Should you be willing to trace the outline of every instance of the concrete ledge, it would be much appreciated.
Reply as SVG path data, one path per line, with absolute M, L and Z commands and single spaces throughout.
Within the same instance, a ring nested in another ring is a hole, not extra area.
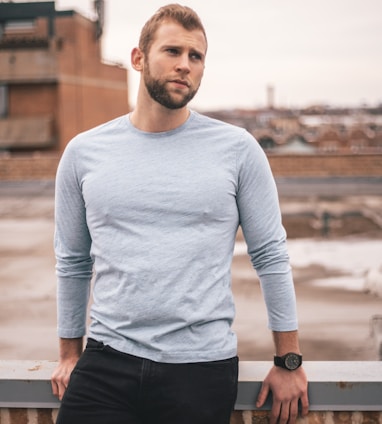
M 310 411 L 382 411 L 382 362 L 364 361 L 366 362 L 305 362 L 304 366 L 308 376 L 309 382 Z M 50 383 L 50 376 L 57 363 L 50 361 L 4 361 L 0 362 L 0 408 L 55 409 L 59 408 L 59 401 L 52 395 Z M 241 361 L 240 365 L 239 382 L 239 390 L 235 410 L 240 411 L 256 410 L 255 399 L 260 389 L 261 383 L 271 366 L 271 362 L 251 362 Z M 270 399 L 262 410 L 267 410 L 270 406 Z
M 376 361 L 342 362 L 316 361 L 318 362 L 305 362 L 304 366 L 309 382 L 310 411 L 382 411 L 382 362 Z M 240 361 L 239 390 L 235 410 L 256 410 L 255 401 L 263 380 L 271 366 L 271 362 L 252 362 Z M 262 409 L 266 410 L 270 409 L 270 398 Z
M 59 408 L 60 403 L 57 398 L 53 396 L 50 381 L 50 377 L 57 364 L 52 361 L 10 361 L 2 360 L 0 363 L 0 408 L 31 408 L 38 409 L 53 408 L 51 409 Z

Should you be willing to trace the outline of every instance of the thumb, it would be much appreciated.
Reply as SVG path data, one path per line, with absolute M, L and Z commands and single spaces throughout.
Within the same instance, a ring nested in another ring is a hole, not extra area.
M 265 382 L 262 383 L 261 389 L 257 398 L 256 405 L 257 408 L 259 408 L 263 406 L 268 396 L 269 392 L 269 385 Z

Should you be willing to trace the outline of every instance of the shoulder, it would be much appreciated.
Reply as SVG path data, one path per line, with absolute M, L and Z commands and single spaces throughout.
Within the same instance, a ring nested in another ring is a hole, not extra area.
M 210 138 L 216 139 L 220 142 L 226 141 L 239 155 L 242 154 L 246 155 L 247 151 L 257 152 L 262 151 L 261 147 L 253 135 L 244 128 L 198 113 L 193 111 L 192 114 L 192 123 L 194 130 L 202 132 Z
M 72 168 L 80 166 L 80 167 L 91 158 L 97 160 L 105 154 L 110 149 L 110 145 L 115 139 L 119 139 L 127 120 L 126 116 L 122 116 L 112 120 L 78 134 L 68 142 L 60 160 L 60 169 Z
M 106 135 L 109 137 L 121 131 L 125 131 L 127 124 L 127 116 L 123 115 L 85 131 L 78 134 L 68 143 L 68 147 L 73 145 L 77 146 L 83 143 L 95 142 L 98 140 L 103 139 Z
M 246 130 L 240 127 L 206 115 L 193 111 L 191 111 L 191 123 L 200 128 L 213 130 L 219 132 L 226 132 L 236 134 L 242 134 L 246 132 Z
M 209 140 L 215 139 L 220 142 L 228 143 L 231 147 L 238 150 L 258 144 L 254 137 L 246 129 L 221 120 L 204 115 L 197 112 L 192 112 L 191 120 L 193 131 L 197 133 L 199 132 L 204 137 L 208 137 Z

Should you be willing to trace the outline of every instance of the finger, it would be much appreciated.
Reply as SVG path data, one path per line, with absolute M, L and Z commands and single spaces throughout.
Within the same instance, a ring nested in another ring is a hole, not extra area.
M 289 410 L 289 424 L 293 424 L 296 422 L 298 414 L 298 400 L 291 402 Z
M 52 378 L 51 383 L 52 391 L 54 396 L 58 396 L 58 387 L 55 381 Z
M 291 410 L 291 405 L 288 400 L 288 402 L 282 403 L 280 408 L 279 409 L 279 419 L 278 423 L 281 424 L 287 424 L 285 423 L 291 424 L 292 424 L 292 421 L 289 423 L 290 418 Z
M 274 398 L 273 400 L 272 407 L 270 415 L 270 419 L 269 424 L 275 424 L 279 422 L 279 418 L 281 414 L 281 408 L 282 406 L 280 402 L 277 402 Z
M 62 399 L 66 390 L 66 386 L 64 384 L 60 383 L 59 385 L 58 383 L 58 388 L 59 396 L 58 394 L 59 400 L 63 400 Z
M 70 374 L 66 374 L 63 378 L 62 381 L 65 388 L 68 386 L 70 379 Z
M 269 392 L 269 386 L 265 383 L 263 383 L 261 387 L 261 389 L 256 402 L 256 407 L 258 408 L 262 407 L 265 402 Z
M 301 398 L 301 414 L 302 416 L 306 416 L 308 414 L 309 410 L 309 403 L 308 394 L 306 391 L 303 396 Z

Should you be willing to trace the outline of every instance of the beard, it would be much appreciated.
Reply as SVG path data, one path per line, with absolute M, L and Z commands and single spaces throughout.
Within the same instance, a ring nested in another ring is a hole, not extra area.
M 198 90 L 199 86 L 194 89 L 190 89 L 187 94 L 185 94 L 180 98 L 178 100 L 173 97 L 166 87 L 167 80 L 163 79 L 155 79 L 151 74 L 149 66 L 147 62 L 146 63 L 143 76 L 145 85 L 147 90 L 149 94 L 152 99 L 160 104 L 165 107 L 173 110 L 182 108 L 188 104 L 196 94 Z

